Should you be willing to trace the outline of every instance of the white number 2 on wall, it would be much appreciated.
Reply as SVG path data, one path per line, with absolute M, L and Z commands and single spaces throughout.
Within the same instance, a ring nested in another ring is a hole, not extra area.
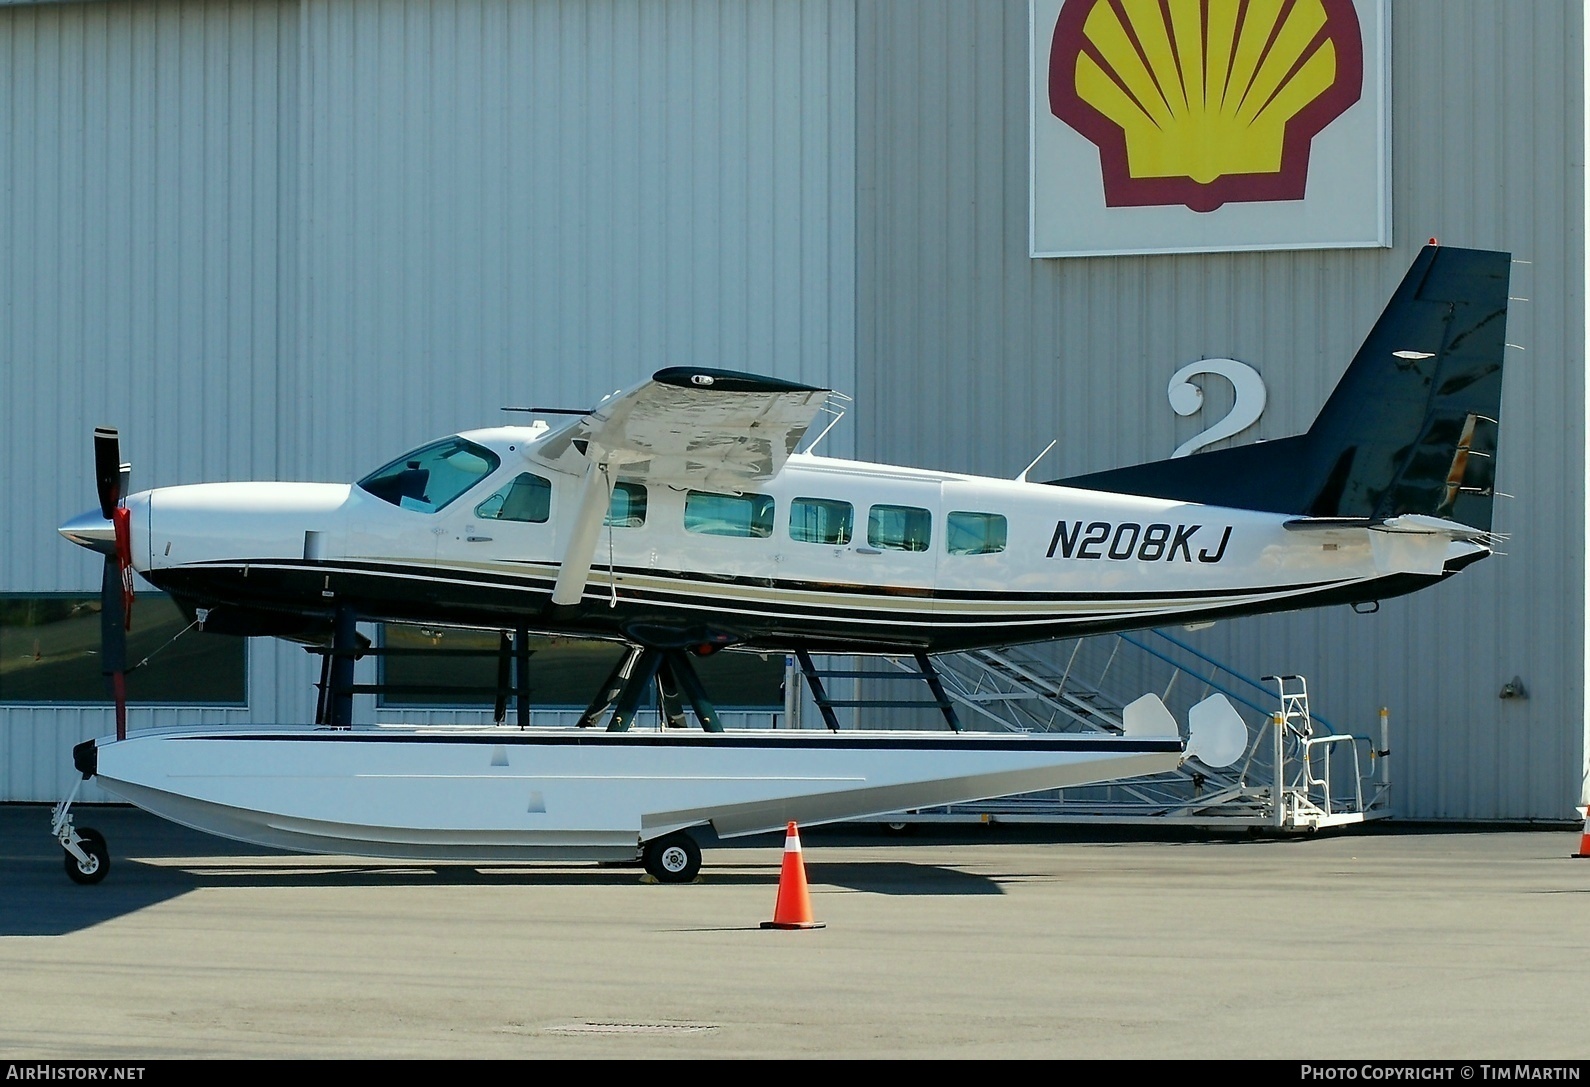
M 1266 404 L 1266 390 L 1261 375 L 1249 365 L 1230 358 L 1203 359 L 1182 367 L 1171 378 L 1168 389 L 1170 405 L 1178 415 L 1189 416 L 1199 411 L 1203 404 L 1204 391 L 1188 379 L 1198 375 L 1215 375 L 1225 379 L 1234 387 L 1235 397 L 1231 411 L 1223 418 L 1179 446 L 1172 455 L 1173 459 L 1182 457 L 1222 439 L 1236 435 L 1257 422 Z

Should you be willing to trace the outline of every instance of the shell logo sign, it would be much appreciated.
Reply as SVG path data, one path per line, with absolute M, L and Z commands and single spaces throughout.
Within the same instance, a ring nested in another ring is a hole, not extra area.
M 1033 255 L 1389 245 L 1389 173 L 1386 150 L 1384 0 L 1033 0 Z
M 1362 38 L 1350 0 L 1300 0 L 1294 3 L 1203 0 L 1168 4 L 1095 0 L 1091 3 L 1067 3 L 1057 22 L 1049 70 L 1051 111 L 1100 147 L 1106 202 L 1111 206 L 1182 203 L 1196 211 L 1210 212 L 1228 201 L 1303 198 L 1311 139 L 1361 96 Z

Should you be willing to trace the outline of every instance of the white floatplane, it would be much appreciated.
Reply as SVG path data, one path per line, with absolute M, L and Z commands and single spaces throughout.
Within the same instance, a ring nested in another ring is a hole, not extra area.
M 1187 758 L 1186 743 L 1174 730 L 1155 735 L 1005 734 L 962 732 L 831 732 L 827 730 L 611 731 L 550 727 L 412 728 L 391 726 L 345 730 L 148 730 L 80 749 L 105 789 L 164 819 L 243 841 L 302 852 L 478 863 L 568 860 L 640 861 L 662 882 L 694 879 L 701 862 L 700 847 L 689 828 L 708 827 L 725 839 L 784 828 L 789 820 L 810 824 L 879 816 L 899 810 L 1168 771 Z
M 1419 255 L 1310 430 L 1295 437 L 1049 482 L 998 479 L 828 458 L 800 448 L 832 391 L 726 369 L 670 368 L 581 412 L 532 409 L 555 420 L 455 434 L 407 453 L 354 484 L 248 482 L 162 487 L 126 496 L 117 432 L 95 432 L 100 507 L 60 527 L 67 539 L 105 554 L 105 657 L 118 705 L 118 735 L 78 746 L 75 765 L 111 792 L 173 820 L 235 838 L 309 851 L 496 861 L 614 850 L 644 857 L 660 879 L 695 874 L 691 826 L 743 833 L 1160 772 L 1198 753 L 1156 714 L 1119 737 L 838 731 L 725 733 L 690 661 L 720 651 L 914 655 L 930 679 L 932 653 L 1343 603 L 1362 605 L 1434 584 L 1494 551 L 1491 523 L 1510 256 L 1429 245 Z M 359 621 L 410 622 L 622 641 L 630 650 L 574 729 L 352 729 L 350 706 Z M 328 646 L 317 730 L 154 731 L 126 736 L 122 702 L 123 620 L 134 572 L 170 594 L 211 632 L 282 637 Z M 109 862 L 102 838 L 73 829 L 67 799 L 55 821 L 73 879 L 96 880 Z M 665 705 L 692 704 L 700 733 L 631 732 L 636 706 L 654 686 Z

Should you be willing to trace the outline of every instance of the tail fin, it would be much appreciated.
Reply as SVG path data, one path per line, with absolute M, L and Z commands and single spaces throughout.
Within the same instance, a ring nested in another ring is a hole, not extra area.
M 1379 523 L 1404 513 L 1435 516 L 1489 532 L 1491 522 L 1511 254 L 1431 246 L 1423 248 L 1308 432 L 1294 437 L 1058 480 L 1054 484 L 1207 504 Z

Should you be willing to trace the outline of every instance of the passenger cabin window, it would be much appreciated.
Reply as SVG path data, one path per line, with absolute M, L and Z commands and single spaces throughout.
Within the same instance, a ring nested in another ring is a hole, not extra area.
M 535 523 L 546 523 L 549 518 L 551 487 L 550 481 L 534 473 L 521 473 L 478 505 L 475 510 L 477 516 L 486 519 Z
M 948 514 L 946 547 L 949 554 L 958 555 L 972 555 L 998 553 L 1005 550 L 1007 539 L 1007 519 L 1002 515 L 972 512 L 952 512 Z
M 647 492 L 644 485 L 626 482 L 616 482 L 610 502 L 609 510 L 604 522 L 607 526 L 630 528 L 637 528 L 643 526 L 646 518 L 647 500 Z
M 928 510 L 914 507 L 887 505 L 875 505 L 869 510 L 868 527 L 868 541 L 870 545 L 881 549 L 920 552 L 929 549 L 931 538 L 931 515 Z
M 442 509 L 500 466 L 500 458 L 488 449 L 455 436 L 420 448 L 394 461 L 359 481 L 358 486 L 374 496 L 405 509 L 428 513 Z
M 815 498 L 797 498 L 791 503 L 790 524 L 790 536 L 794 541 L 836 545 L 848 544 L 852 537 L 854 514 L 852 505 L 848 502 Z
M 684 523 L 686 530 L 693 533 L 748 538 L 766 538 L 771 536 L 774 523 L 774 498 L 761 494 L 732 495 L 691 490 L 687 492 L 684 510 Z

